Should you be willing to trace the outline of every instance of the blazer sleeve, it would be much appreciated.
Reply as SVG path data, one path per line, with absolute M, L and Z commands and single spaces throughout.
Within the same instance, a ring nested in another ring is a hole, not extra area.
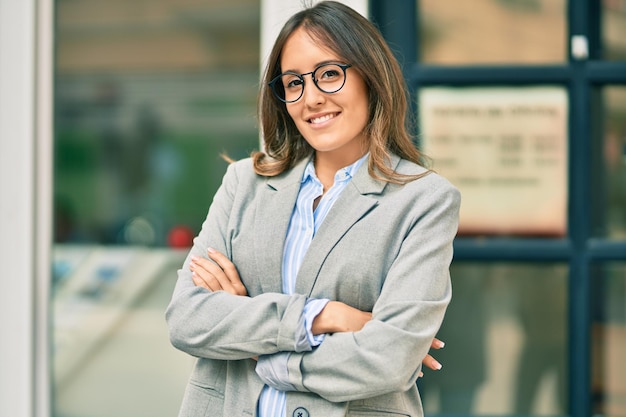
M 237 199 L 248 192 L 255 182 L 250 180 L 250 170 L 241 161 L 230 165 L 214 198 L 200 233 L 194 240 L 194 244 L 182 267 L 178 272 L 178 278 L 172 297 L 165 314 L 171 343 L 178 349 L 197 357 L 228 360 L 251 358 L 258 355 L 297 350 L 295 338 L 297 326 L 303 326 L 303 310 L 307 298 L 301 294 L 287 295 L 277 293 L 267 293 L 253 297 L 237 296 L 221 291 L 213 292 L 194 285 L 189 267 L 191 256 L 207 257 L 207 248 L 211 247 L 228 255 L 230 251 L 229 236 L 230 222 L 237 222 Z
M 291 354 L 288 363 L 290 383 L 299 391 L 315 393 L 330 401 L 337 402 L 367 398 L 388 393 L 405 391 L 415 384 L 421 369 L 421 362 L 429 350 L 431 342 L 443 320 L 444 314 L 451 297 L 451 288 L 449 268 L 453 252 L 453 240 L 457 232 L 460 197 L 459 191 L 442 178 L 433 188 L 432 195 L 424 201 L 416 201 L 412 212 L 413 218 L 411 229 L 398 239 L 403 239 L 400 250 L 387 274 L 379 297 L 374 306 L 372 319 L 358 332 L 335 333 L 327 336 L 323 343 L 312 352 Z

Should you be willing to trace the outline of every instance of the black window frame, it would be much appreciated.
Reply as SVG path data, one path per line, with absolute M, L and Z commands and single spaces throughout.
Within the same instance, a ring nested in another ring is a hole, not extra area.
M 602 143 L 594 143 L 594 129 L 598 129 L 598 121 L 591 118 L 601 116 L 602 109 L 594 109 L 594 91 L 600 87 L 611 85 L 626 86 L 626 62 L 606 61 L 602 59 L 602 39 L 601 2 L 596 0 L 568 0 L 566 10 L 568 49 L 573 36 L 583 36 L 588 40 L 589 56 L 585 59 L 578 59 L 568 50 L 566 63 L 555 65 L 463 65 L 451 66 L 425 65 L 419 61 L 419 0 L 369 0 L 370 17 L 379 28 L 399 59 L 409 86 L 414 115 L 416 109 L 418 88 L 432 86 L 517 86 L 558 85 L 567 89 L 569 98 L 568 143 L 568 234 L 563 238 L 534 238 L 496 237 L 480 238 L 460 237 L 455 240 L 455 260 L 497 262 L 501 261 L 560 262 L 569 265 L 568 294 L 568 367 L 567 413 L 574 417 L 592 416 L 591 357 L 592 291 L 593 280 L 592 269 L 594 265 L 613 261 L 626 262 L 626 241 L 615 241 L 594 236 L 592 229 L 592 219 L 601 213 L 603 206 L 597 203 L 598 184 L 593 183 L 594 174 L 602 169 L 602 153 L 595 148 Z

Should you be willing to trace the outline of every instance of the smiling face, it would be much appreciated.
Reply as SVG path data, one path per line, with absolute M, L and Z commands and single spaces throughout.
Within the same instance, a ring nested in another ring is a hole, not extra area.
M 302 97 L 296 102 L 286 104 L 287 110 L 299 131 L 305 139 L 316 151 L 316 161 L 322 159 L 331 160 L 343 167 L 351 164 L 367 152 L 367 137 L 363 134 L 369 118 L 368 91 L 365 82 L 356 69 L 349 67 L 346 71 L 346 81 L 342 89 L 334 93 L 324 93 L 316 87 L 310 75 L 304 76 L 305 86 Z M 280 62 L 282 72 L 290 71 L 300 74 L 315 70 L 320 64 L 328 62 L 350 64 L 335 53 L 319 45 L 303 28 L 299 28 L 290 35 L 283 48 Z

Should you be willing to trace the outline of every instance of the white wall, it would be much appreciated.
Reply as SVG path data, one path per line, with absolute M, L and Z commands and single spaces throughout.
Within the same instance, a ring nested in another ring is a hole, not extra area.
M 48 374 L 47 369 L 47 283 L 50 265 L 45 255 L 49 250 L 49 220 L 52 207 L 46 197 L 50 195 L 51 137 L 50 111 L 52 70 L 49 58 L 52 52 L 51 40 L 51 0 L 0 0 L 0 339 L 0 416 L 31 417 L 47 411 Z M 46 94 L 48 99 L 41 99 L 40 94 Z M 46 70 L 41 73 L 39 65 Z

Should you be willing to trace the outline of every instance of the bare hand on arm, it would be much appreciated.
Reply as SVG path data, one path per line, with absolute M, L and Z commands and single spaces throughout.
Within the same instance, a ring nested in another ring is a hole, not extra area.
M 312 324 L 312 331 L 314 335 L 325 333 L 346 332 L 353 332 L 361 330 L 366 323 L 372 318 L 372 314 L 368 312 L 364 312 L 338 301 L 330 301 L 315 319 Z M 427 354 L 422 361 L 423 365 L 433 370 L 439 370 L 443 366 L 429 354 Z M 431 349 L 439 349 L 444 347 L 444 343 L 435 337 L 431 343 Z M 421 371 L 420 377 L 424 375 Z
M 311 328 L 313 334 L 316 335 L 325 333 L 346 332 L 354 332 L 360 330 L 372 318 L 372 313 L 361 311 L 344 303 L 336 301 L 330 301 L 316 317 L 313 322 Z
M 224 254 L 209 248 L 208 255 L 214 262 L 202 257 L 193 257 L 190 264 L 194 284 L 213 291 L 224 291 L 234 295 L 247 296 L 247 291 L 240 278 L 235 265 Z M 365 312 L 338 301 L 330 301 L 313 322 L 311 329 L 314 335 L 325 333 L 348 332 L 360 331 L 366 323 L 371 320 L 372 316 L 371 312 Z M 423 365 L 433 370 L 441 369 L 441 364 L 428 353 L 422 361 Z M 444 343 L 435 337 L 431 344 L 431 349 L 443 349 Z
M 441 364 L 428 353 L 423 360 L 422 364 L 433 370 L 438 370 L 442 368 Z M 445 344 L 440 340 L 435 337 L 431 343 L 431 349 L 439 349 L 443 348 Z M 420 371 L 419 377 L 423 377 L 423 372 Z
M 236 267 L 226 256 L 219 252 L 209 248 L 208 255 L 214 262 L 202 257 L 192 257 L 190 265 L 190 269 L 192 272 L 192 279 L 195 285 L 203 287 L 212 291 L 224 291 L 234 295 L 247 296 L 247 291 L 240 278 Z

